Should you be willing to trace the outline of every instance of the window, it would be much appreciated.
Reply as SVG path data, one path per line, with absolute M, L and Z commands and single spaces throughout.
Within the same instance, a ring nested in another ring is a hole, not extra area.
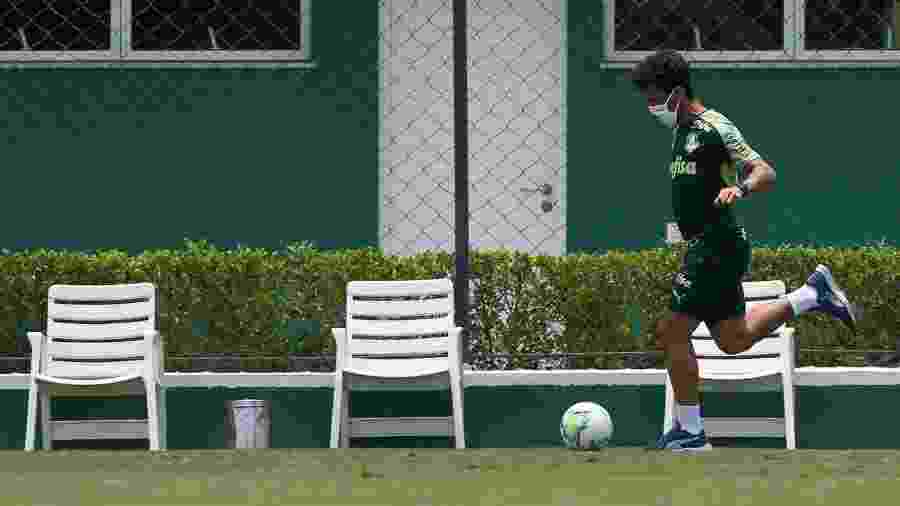
M 0 53 L 3 57 L 22 60 L 69 59 L 78 57 L 97 58 L 109 58 L 114 56 L 112 41 L 113 1 L 109 0 L 0 0 Z
M 897 31 L 900 20 L 900 0 L 610 0 L 607 18 L 609 59 L 615 61 L 635 61 L 658 49 L 669 48 L 682 51 L 696 61 L 749 61 L 836 60 L 858 59 L 867 60 L 900 59 Z
M 132 61 L 264 61 L 279 60 L 302 61 L 309 59 L 310 0 L 0 0 L 0 59 L 20 61 Z
M 801 55 L 809 58 L 830 59 L 836 58 L 851 59 L 900 59 L 900 47 L 897 40 L 898 16 L 900 16 L 900 0 L 804 0 L 803 15 L 800 21 L 803 33 Z
M 784 0 L 612 0 L 614 9 L 610 9 L 609 31 L 612 35 L 609 54 L 612 60 L 636 60 L 659 49 L 668 48 L 686 52 L 696 60 L 735 59 L 782 60 L 790 58 L 793 12 Z
M 124 16 L 126 31 L 126 58 L 158 60 L 164 59 L 235 60 L 259 59 L 268 60 L 278 59 L 299 60 L 307 59 L 308 41 L 304 40 L 308 33 L 309 0 L 124 0 Z

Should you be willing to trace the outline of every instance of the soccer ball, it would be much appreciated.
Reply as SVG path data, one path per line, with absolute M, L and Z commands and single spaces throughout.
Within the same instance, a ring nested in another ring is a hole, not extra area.
M 598 404 L 591 402 L 579 402 L 567 409 L 561 418 L 560 431 L 564 445 L 568 448 L 582 450 L 592 450 L 606 447 L 613 433 L 613 423 L 609 412 Z

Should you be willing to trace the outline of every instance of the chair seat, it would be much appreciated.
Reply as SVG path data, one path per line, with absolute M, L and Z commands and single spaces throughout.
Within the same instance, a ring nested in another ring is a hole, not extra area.
M 83 378 L 70 378 L 51 376 L 40 374 L 33 374 L 34 379 L 41 382 L 61 385 L 78 386 L 100 386 L 111 385 L 139 380 L 143 381 L 143 376 L 139 374 L 135 374 L 106 378 L 87 379 Z
M 752 364 L 747 360 L 736 359 L 704 360 L 700 366 L 700 378 L 705 380 L 726 381 L 743 381 L 781 375 L 784 369 L 783 359 L 777 357 L 756 359 Z
M 349 360 L 348 367 L 343 368 L 345 373 L 374 378 L 390 378 L 397 379 L 426 377 L 448 372 L 450 365 L 447 357 L 420 358 L 408 360 L 360 358 L 355 357 Z

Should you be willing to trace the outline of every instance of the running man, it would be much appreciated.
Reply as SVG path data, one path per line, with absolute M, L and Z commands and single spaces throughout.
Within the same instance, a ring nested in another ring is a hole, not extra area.
M 701 322 L 705 322 L 720 348 L 729 355 L 743 352 L 786 322 L 810 311 L 820 311 L 839 319 L 855 331 L 857 316 L 854 308 L 825 265 L 818 265 L 804 285 L 780 301 L 754 306 L 747 314 L 741 280 L 748 271 L 751 258 L 751 246 L 746 233 L 735 217 L 732 207 L 738 200 L 773 189 L 777 173 L 743 138 L 739 130 L 722 114 L 704 106 L 691 87 L 689 65 L 677 51 L 662 50 L 646 58 L 632 69 L 631 80 L 647 101 L 650 114 L 666 127 L 673 130 L 672 155 L 669 167 L 674 213 L 680 231 L 688 246 L 679 271 L 674 277 L 669 314 L 657 322 L 654 331 L 658 344 L 665 350 L 676 402 L 676 415 L 672 430 L 662 435 L 656 444 L 657 449 L 690 451 L 711 449 L 704 431 L 698 396 L 698 367 L 689 338 Z

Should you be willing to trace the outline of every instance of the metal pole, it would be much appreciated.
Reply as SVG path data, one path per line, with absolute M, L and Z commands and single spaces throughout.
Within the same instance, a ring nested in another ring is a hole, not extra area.
M 464 340 L 464 357 L 468 359 L 469 319 L 469 208 L 468 141 L 468 101 L 467 68 L 467 0 L 453 0 L 453 61 L 454 91 L 454 122 L 455 226 L 455 313 L 458 326 L 463 328 Z

